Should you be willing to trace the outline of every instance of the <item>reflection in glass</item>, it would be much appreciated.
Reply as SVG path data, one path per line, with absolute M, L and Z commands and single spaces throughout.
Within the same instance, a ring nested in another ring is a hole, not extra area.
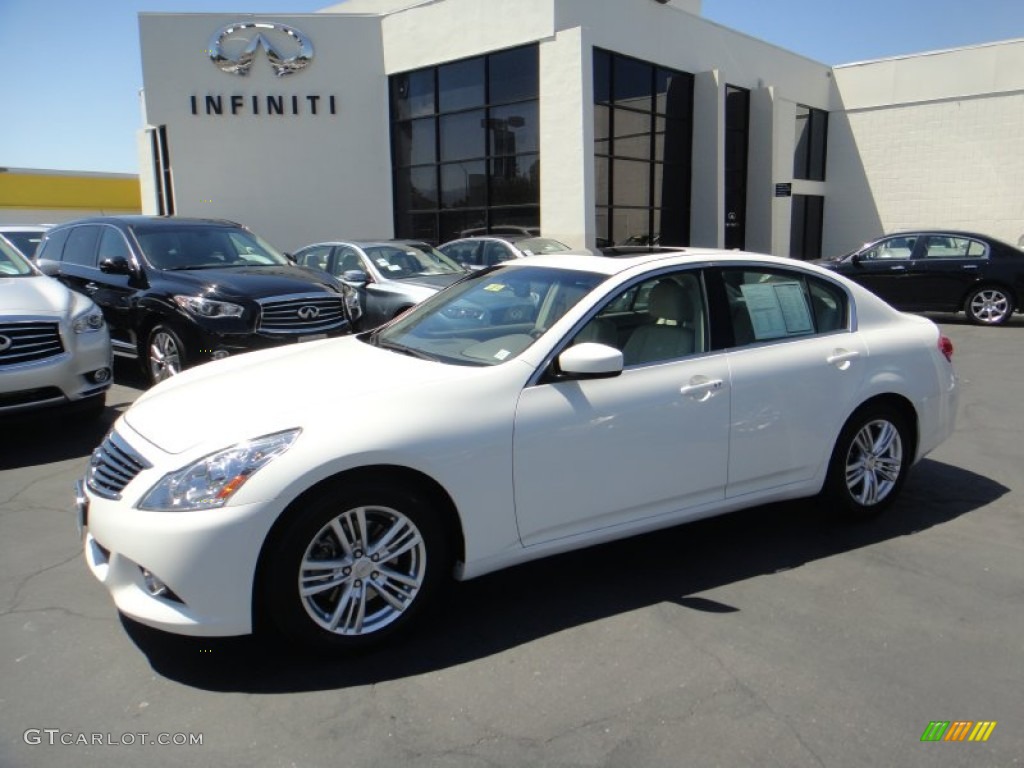
M 489 56 L 489 103 L 496 104 L 535 98 L 537 94 L 538 70 L 538 58 L 534 47 L 525 47 L 493 54 Z
M 439 100 L 439 109 L 441 113 L 482 106 L 485 102 L 484 75 L 484 58 L 475 58 L 440 66 L 438 70 Z
M 466 112 L 443 116 L 438 120 L 441 139 L 440 148 L 441 162 L 485 157 L 486 151 L 486 135 L 481 128 L 486 115 L 484 110 L 475 110 L 470 112 Z
M 434 70 L 421 70 L 397 75 L 391 77 L 391 111 L 393 119 L 402 120 L 427 115 L 434 113 Z
M 486 190 L 487 182 L 485 161 L 478 161 L 447 164 L 441 166 L 441 206 L 447 208 L 473 207 L 486 205 Z
M 527 154 L 492 159 L 491 186 L 491 204 L 496 205 L 539 203 L 540 169 L 539 156 L 535 154 Z
M 399 166 L 415 165 L 436 162 L 436 147 L 435 120 L 431 118 L 425 118 L 397 124 L 392 133 L 395 146 L 394 153 L 394 162 Z

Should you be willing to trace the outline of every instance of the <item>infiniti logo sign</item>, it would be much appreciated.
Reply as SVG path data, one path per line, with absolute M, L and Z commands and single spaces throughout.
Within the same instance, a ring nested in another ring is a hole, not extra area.
M 307 321 L 314 320 L 320 316 L 320 310 L 317 306 L 305 305 L 307 306 L 300 307 L 297 312 L 299 318 Z
M 0 335 L 0 352 L 6 351 L 11 347 L 13 343 L 12 339 L 4 335 Z
M 248 75 L 259 48 L 263 49 L 277 77 L 285 77 L 303 69 L 311 63 L 313 56 L 313 45 L 301 31 L 283 24 L 270 22 L 237 22 L 222 27 L 211 36 L 208 46 L 208 54 L 215 64 L 225 72 L 242 76 Z

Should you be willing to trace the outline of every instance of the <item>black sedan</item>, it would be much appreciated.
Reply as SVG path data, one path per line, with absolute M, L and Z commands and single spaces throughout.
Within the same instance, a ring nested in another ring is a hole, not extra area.
M 1021 311 L 1021 300 L 1024 295 L 1024 250 L 987 236 L 959 231 L 929 230 L 900 232 L 871 241 L 852 253 L 835 259 L 822 259 L 818 263 L 857 281 L 898 309 L 912 311 L 964 312 L 971 322 L 983 325 L 1000 325 L 1006 323 L 1015 311 Z

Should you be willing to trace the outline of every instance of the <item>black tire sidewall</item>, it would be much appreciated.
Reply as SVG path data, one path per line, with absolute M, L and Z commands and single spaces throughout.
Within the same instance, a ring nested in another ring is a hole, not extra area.
M 403 634 L 414 624 L 440 588 L 450 559 L 447 539 L 433 510 L 415 493 L 381 483 L 360 483 L 353 485 L 330 484 L 289 512 L 289 520 L 276 532 L 274 541 L 268 543 L 268 560 L 259 589 L 266 617 L 278 632 L 298 644 L 322 649 L 344 651 L 376 646 Z M 356 507 L 365 505 L 389 507 L 402 513 L 418 528 L 426 549 L 426 568 L 422 584 L 412 604 L 392 623 L 374 632 L 358 636 L 335 635 L 317 625 L 305 610 L 298 592 L 298 578 L 301 560 L 313 538 L 329 521 Z

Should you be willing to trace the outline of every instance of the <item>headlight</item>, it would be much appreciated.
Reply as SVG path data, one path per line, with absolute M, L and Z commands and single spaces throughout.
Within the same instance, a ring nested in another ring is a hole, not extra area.
M 79 315 L 72 320 L 72 328 L 74 333 L 78 334 L 98 331 L 104 327 L 104 319 L 102 313 L 94 307 Z
M 289 448 L 300 434 L 301 428 L 257 438 L 231 447 L 205 457 L 180 470 L 165 475 L 144 497 L 138 508 L 153 511 L 188 511 L 221 507 L 255 473 Z
M 245 309 L 241 305 L 232 303 L 214 300 L 199 296 L 191 296 L 177 295 L 172 298 L 178 306 L 194 315 L 205 318 L 234 317 L 240 317 Z

